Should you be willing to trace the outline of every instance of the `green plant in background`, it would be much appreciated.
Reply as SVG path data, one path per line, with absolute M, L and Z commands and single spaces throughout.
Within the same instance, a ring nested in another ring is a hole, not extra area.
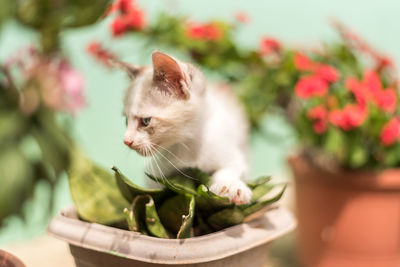
M 70 189 L 79 216 L 86 221 L 118 226 L 144 234 L 162 238 L 187 238 L 213 232 L 254 219 L 261 215 L 283 196 L 286 185 L 272 184 L 269 177 L 262 177 L 247 185 L 253 190 L 253 196 L 250 203 L 245 205 L 236 205 L 228 199 L 214 194 L 207 187 L 211 178 L 206 174 L 196 169 L 188 169 L 166 178 L 157 178 L 148 174 L 149 178 L 163 185 L 164 188 L 149 189 L 138 186 L 120 172 L 116 167 L 112 167 L 115 176 L 92 163 L 77 150 L 73 154 L 73 160 L 69 174 Z
M 53 189 L 61 176 L 70 165 L 70 148 L 73 142 L 67 130 L 70 119 L 67 114 L 76 114 L 85 104 L 83 93 L 84 88 L 83 79 L 79 72 L 72 67 L 60 49 L 59 40 L 59 33 L 64 29 L 92 24 L 103 14 L 108 4 L 107 0 L 87 1 L 72 0 L 56 1 L 48 1 L 34 0 L 22 1 L 0 0 L 0 24 L 7 19 L 14 18 L 20 23 L 35 30 L 41 39 L 39 48 L 31 47 L 19 50 L 12 56 L 0 64 L 0 174 L 2 185 L 0 192 L 0 226 L 6 217 L 12 214 L 21 214 L 24 203 L 31 198 L 35 185 L 41 182 L 46 182 Z
M 336 22 L 336 26 L 342 38 L 339 42 L 328 43 L 318 51 L 301 52 L 283 47 L 275 39 L 263 38 L 258 50 L 243 50 L 234 40 L 237 26 L 221 21 L 212 21 L 204 23 L 194 22 L 187 18 L 162 14 L 146 25 L 143 11 L 132 0 L 117 0 L 112 8 L 117 14 L 111 25 L 112 33 L 117 37 L 129 34 L 139 35 L 147 39 L 149 44 L 162 45 L 187 54 L 197 64 L 221 74 L 234 88 L 246 109 L 248 117 L 254 129 L 258 129 L 263 117 L 269 113 L 284 114 L 287 120 L 293 127 L 302 146 L 307 154 L 326 163 L 331 167 L 360 168 L 392 167 L 400 165 L 400 154 L 396 152 L 400 147 L 400 121 L 398 104 L 399 94 L 397 78 L 391 60 L 373 49 L 356 35 Z M 137 24 L 127 23 L 119 23 L 123 21 L 141 21 Z M 91 51 L 98 57 L 97 51 Z

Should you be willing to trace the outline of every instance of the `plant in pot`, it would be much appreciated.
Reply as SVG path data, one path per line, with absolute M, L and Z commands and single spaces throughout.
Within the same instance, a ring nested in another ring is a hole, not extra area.
M 148 175 L 150 179 L 163 184 L 163 188 L 145 188 L 138 186 L 120 172 L 116 167 L 112 167 L 114 175 L 98 166 L 82 155 L 79 149 L 73 149 L 71 168 L 69 172 L 69 179 L 71 194 L 75 204 L 75 210 L 66 210 L 53 219 L 48 229 L 49 233 L 70 243 L 70 247 L 77 266 L 162 266 L 166 265 L 181 266 L 235 266 L 242 266 L 251 260 L 253 266 L 263 266 L 267 259 L 266 248 L 272 240 L 293 229 L 295 224 L 289 212 L 273 204 L 277 202 L 283 194 L 286 186 L 281 184 L 272 184 L 269 177 L 262 177 L 247 185 L 254 191 L 250 204 L 237 205 L 226 198 L 215 195 L 208 188 L 210 176 L 196 169 L 188 169 L 166 178 L 158 178 Z
M 296 132 L 301 145 L 301 152 L 288 159 L 296 181 L 296 200 L 299 225 L 298 230 L 300 261 L 305 266 L 400 266 L 399 230 L 400 206 L 400 127 L 398 82 L 390 59 L 373 50 L 357 36 L 338 24 L 339 31 L 343 38 L 343 42 L 326 48 L 323 52 L 306 55 L 299 53 L 294 57 L 294 64 L 300 73 L 288 111 L 288 117 Z

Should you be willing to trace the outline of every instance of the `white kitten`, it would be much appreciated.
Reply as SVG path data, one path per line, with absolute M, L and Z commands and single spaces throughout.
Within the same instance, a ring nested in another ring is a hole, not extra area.
M 164 177 L 173 172 L 189 167 L 195 167 L 212 174 L 212 182 L 210 190 L 221 196 L 225 196 L 239 204 L 248 203 L 251 198 L 252 192 L 241 179 L 246 176 L 248 169 L 247 147 L 248 129 L 247 122 L 240 106 L 228 87 L 207 85 L 203 75 L 200 70 L 190 64 L 181 62 L 163 53 L 157 51 L 152 54 L 153 68 L 147 67 L 139 68 L 125 64 L 124 67 L 130 72 L 133 82 L 130 88 L 126 91 L 124 102 L 124 113 L 127 119 L 127 128 L 124 138 L 124 143 L 142 155 L 153 157 L 148 172 L 159 177 Z

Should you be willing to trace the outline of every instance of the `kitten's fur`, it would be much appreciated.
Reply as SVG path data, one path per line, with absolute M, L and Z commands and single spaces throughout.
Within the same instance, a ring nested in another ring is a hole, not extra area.
M 124 143 L 144 156 L 157 155 L 152 161 L 147 171 L 158 177 L 164 177 L 173 172 L 189 167 L 196 167 L 208 173 L 212 173 L 211 191 L 221 196 L 225 196 L 237 203 L 248 203 L 251 198 L 252 192 L 241 179 L 246 176 L 248 169 L 247 149 L 248 127 L 247 122 L 240 106 L 228 87 L 219 87 L 208 85 L 201 71 L 190 64 L 181 62 L 163 53 L 157 51 L 152 54 L 153 67 L 127 67 L 133 78 L 132 84 L 125 94 L 124 105 L 124 113 L 127 119 L 127 128 L 124 138 Z M 152 118 L 147 126 L 143 123 L 142 118 Z

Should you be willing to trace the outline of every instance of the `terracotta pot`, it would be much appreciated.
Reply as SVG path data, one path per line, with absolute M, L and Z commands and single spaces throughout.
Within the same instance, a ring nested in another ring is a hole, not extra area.
M 278 208 L 269 211 L 259 218 L 247 223 L 231 227 L 221 231 L 203 236 L 185 239 L 163 239 L 147 236 L 142 234 L 101 225 L 84 222 L 77 219 L 74 210 L 68 210 L 64 211 L 53 219 L 48 228 L 48 233 L 69 243 L 72 254 L 78 267 L 134 266 L 138 267 L 167 266 L 171 267 L 175 266 L 218 267 L 226 266 L 233 267 L 242 267 L 246 266 L 257 267 L 265 266 L 267 258 L 268 247 L 273 240 L 294 229 L 296 224 L 290 212 L 283 208 Z
M 295 156 L 289 159 L 296 182 L 296 201 L 297 205 L 299 261 L 305 266 L 314 267 L 396 267 L 400 266 L 400 169 L 390 169 L 379 172 L 358 172 L 344 171 L 330 172 L 322 170 L 311 163 L 303 157 Z
M 0 250 L 0 266 L 3 267 L 25 267 L 25 265 L 15 256 L 3 250 Z

